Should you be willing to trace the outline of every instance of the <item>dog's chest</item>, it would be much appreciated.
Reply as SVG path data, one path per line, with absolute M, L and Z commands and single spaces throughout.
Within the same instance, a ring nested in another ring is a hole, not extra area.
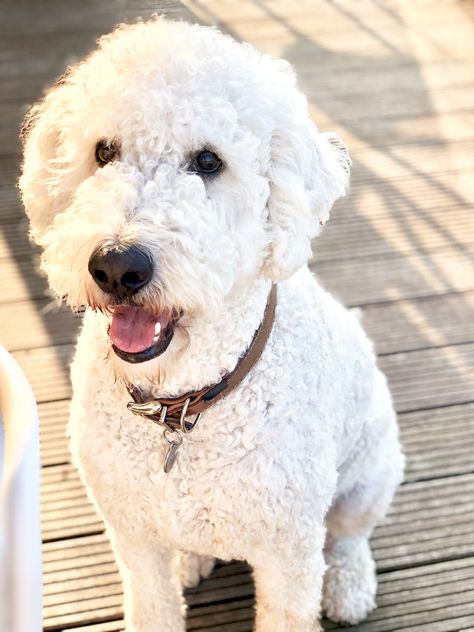
M 254 519 L 264 519 L 263 505 L 271 503 L 269 490 L 266 501 L 258 480 L 269 465 L 272 437 L 267 428 L 269 421 L 265 416 L 265 401 L 254 393 L 247 395 L 252 404 L 238 407 L 243 398 L 242 394 L 236 394 L 235 400 L 206 413 L 198 429 L 184 439 L 177 455 L 176 463 L 170 473 L 164 474 L 163 467 L 167 447 L 162 428 L 150 421 L 132 416 L 123 408 L 111 414 L 100 405 L 100 396 L 95 401 L 98 405 L 92 416 L 77 418 L 71 424 L 73 439 L 71 446 L 82 474 L 106 520 L 126 532 L 142 530 L 177 547 L 195 549 L 211 545 L 219 550 L 222 541 L 232 542 Z M 95 432 L 89 432 L 87 427 L 92 422 Z
M 298 512 L 298 507 L 323 489 L 330 489 L 322 479 L 330 469 L 329 463 L 323 467 L 307 435 L 299 437 L 298 431 L 286 436 L 283 426 L 289 431 L 286 415 L 269 405 L 270 383 L 264 388 L 252 389 L 229 396 L 223 404 L 205 414 L 198 429 L 182 441 L 175 465 L 169 474 L 164 473 L 163 466 L 167 448 L 162 429 L 150 421 L 131 416 L 124 407 L 111 415 L 99 405 L 93 416 L 94 434 L 85 431 L 88 421 L 77 421 L 72 445 L 82 474 L 107 522 L 122 532 L 143 532 L 174 547 L 205 553 L 211 551 L 222 558 L 245 557 L 245 547 L 257 547 L 259 538 L 268 538 L 275 526 Z M 314 478 L 314 487 L 307 482 Z M 100 395 L 94 401 L 100 404 Z

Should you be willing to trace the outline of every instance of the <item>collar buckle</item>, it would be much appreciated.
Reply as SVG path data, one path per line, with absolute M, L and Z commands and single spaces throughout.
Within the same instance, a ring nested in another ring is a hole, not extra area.
M 127 404 L 127 409 L 133 413 L 137 415 L 144 416 L 149 416 L 156 415 L 161 412 L 162 408 L 162 404 L 156 400 L 151 400 L 153 401 L 141 403 L 132 401 Z
M 186 417 L 189 405 L 192 397 L 188 397 L 183 404 L 178 422 L 174 417 L 168 417 L 168 410 L 169 406 L 163 404 L 157 400 L 153 400 L 145 403 L 130 402 L 127 405 L 128 410 L 135 414 L 149 419 L 164 428 L 163 436 L 168 445 L 167 452 L 164 463 L 164 470 L 166 474 L 171 470 L 176 460 L 177 452 L 183 441 L 182 434 L 189 434 L 196 428 L 202 416 L 202 412 L 198 413 L 193 421 L 186 419 Z

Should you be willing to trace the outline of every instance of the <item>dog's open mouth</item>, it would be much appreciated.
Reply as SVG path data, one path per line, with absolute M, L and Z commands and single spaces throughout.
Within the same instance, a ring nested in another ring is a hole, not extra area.
M 130 306 L 119 306 L 114 309 L 108 333 L 112 343 L 112 349 L 119 358 L 130 363 L 141 363 L 152 359 L 163 353 L 167 348 L 172 340 L 177 319 L 172 318 L 169 310 L 165 310 L 159 314 L 154 314 L 140 307 Z

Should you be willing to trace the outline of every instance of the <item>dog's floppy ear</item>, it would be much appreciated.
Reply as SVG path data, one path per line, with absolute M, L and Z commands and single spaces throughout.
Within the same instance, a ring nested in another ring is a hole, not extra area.
M 24 156 L 19 184 L 24 205 L 30 220 L 32 238 L 39 241 L 42 234 L 52 221 L 58 200 L 58 192 L 59 176 L 64 172 L 64 161 L 59 158 L 58 149 L 60 142 L 62 123 L 67 116 L 67 103 L 65 91 L 63 87 L 64 78 L 61 78 L 46 95 L 42 101 L 34 105 L 27 114 L 23 123 L 21 134 L 23 145 Z
M 267 175 L 270 183 L 270 193 L 268 203 L 268 211 L 270 251 L 264 266 L 264 273 L 274 281 L 285 279 L 308 261 L 311 255 L 311 239 L 319 234 L 321 228 L 329 216 L 329 212 L 335 200 L 345 194 L 349 179 L 350 159 L 346 146 L 335 133 L 320 133 L 309 117 L 295 124 L 294 117 L 288 116 L 288 120 L 273 133 L 271 145 L 271 159 Z

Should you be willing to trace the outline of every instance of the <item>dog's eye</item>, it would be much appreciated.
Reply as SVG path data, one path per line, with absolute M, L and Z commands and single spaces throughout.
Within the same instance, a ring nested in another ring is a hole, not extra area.
M 214 174 L 221 170 L 223 162 L 216 154 L 208 150 L 204 150 L 195 155 L 189 169 L 202 175 Z
M 97 163 L 101 167 L 119 158 L 120 156 L 120 147 L 118 141 L 112 140 L 102 139 L 97 142 L 95 150 L 95 159 Z

